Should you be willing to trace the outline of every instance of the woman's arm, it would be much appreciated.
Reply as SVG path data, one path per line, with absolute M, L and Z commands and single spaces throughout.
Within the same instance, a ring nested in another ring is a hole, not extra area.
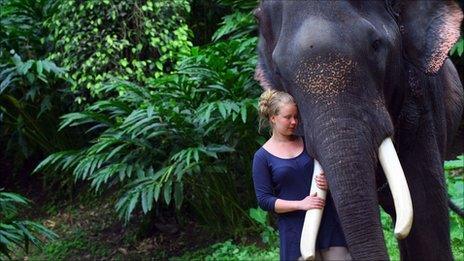
M 306 197 L 302 200 L 295 201 L 278 199 L 276 200 L 274 209 L 276 213 L 283 213 L 300 210 L 304 210 L 305 211 L 311 209 L 322 209 L 325 204 L 325 200 L 319 197 L 315 194 Z M 317 174 L 316 179 L 317 185 L 320 189 L 327 190 L 328 186 L 324 173 L 322 173 L 318 175 Z
M 275 202 L 275 206 L 274 208 L 276 213 L 285 213 L 300 210 L 318 209 L 322 209 L 323 208 L 325 204 L 325 200 L 321 198 L 317 197 L 316 193 L 315 195 L 310 195 L 306 197 L 302 200 L 297 200 L 297 201 L 278 199 Z
M 273 194 L 272 177 L 267 164 L 266 160 L 256 155 L 254 156 L 253 162 L 253 166 L 252 170 L 253 174 L 253 179 L 255 191 L 259 206 L 264 210 L 269 211 L 273 211 L 277 213 L 283 213 L 300 210 L 306 210 L 316 208 L 320 209 L 324 206 L 325 202 L 322 198 L 317 197 L 317 195 L 311 195 L 301 200 L 295 200 L 297 201 L 279 199 Z M 325 176 L 318 182 L 318 186 L 322 189 L 326 189 L 326 183 L 324 187 Z
M 274 194 L 272 182 L 272 176 L 269 170 L 268 164 L 266 160 L 255 154 L 253 161 L 252 174 L 255 192 L 257 198 L 258 204 L 263 210 L 270 211 L 274 211 L 275 206 L 275 202 L 277 199 Z

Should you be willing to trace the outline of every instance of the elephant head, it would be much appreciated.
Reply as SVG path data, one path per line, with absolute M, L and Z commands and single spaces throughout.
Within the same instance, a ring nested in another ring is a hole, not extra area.
M 461 118 L 463 107 L 463 91 L 457 72 L 447 57 L 448 52 L 459 36 L 462 12 L 454 1 L 444 0 L 340 0 L 334 1 L 322 0 L 294 1 L 262 0 L 254 13 L 259 22 L 259 59 L 255 74 L 262 87 L 287 91 L 297 99 L 308 152 L 320 162 L 325 171 L 351 254 L 354 259 L 369 260 L 388 259 L 379 216 L 379 203 L 395 220 L 398 212 L 393 208 L 391 190 L 385 185 L 385 174 L 379 163 L 379 147 L 386 138 L 392 137 L 408 184 L 414 212 L 413 224 L 408 237 L 399 240 L 402 259 L 452 259 L 450 245 L 446 190 L 442 166 L 446 148 Z

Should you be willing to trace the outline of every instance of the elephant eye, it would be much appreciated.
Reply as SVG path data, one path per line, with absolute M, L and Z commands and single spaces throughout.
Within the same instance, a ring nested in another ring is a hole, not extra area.
M 376 39 L 372 44 L 373 49 L 376 51 L 378 51 L 381 45 L 381 41 L 380 39 Z

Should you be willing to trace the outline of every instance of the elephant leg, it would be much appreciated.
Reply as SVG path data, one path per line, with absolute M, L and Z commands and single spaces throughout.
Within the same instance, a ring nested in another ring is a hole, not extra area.
M 449 216 L 447 202 L 446 186 L 443 173 L 442 163 L 440 155 L 429 153 L 430 148 L 419 145 L 415 149 L 406 153 L 402 153 L 402 163 L 407 174 L 407 179 L 413 203 L 414 212 L 413 223 L 409 236 L 404 239 L 399 241 L 401 256 L 402 260 L 452 260 L 449 230 Z

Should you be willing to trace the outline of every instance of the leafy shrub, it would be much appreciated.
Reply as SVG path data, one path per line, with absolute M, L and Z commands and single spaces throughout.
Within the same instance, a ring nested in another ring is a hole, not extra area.
M 144 87 L 128 82 L 117 81 L 103 86 L 100 91 L 109 97 L 118 97 L 95 102 L 83 111 L 65 115 L 60 128 L 79 125 L 90 126 L 87 131 L 98 135 L 90 147 L 75 151 L 63 151 L 51 155 L 37 167 L 37 171 L 49 171 L 59 173 L 71 170 L 77 180 L 88 180 L 96 191 L 112 187 L 120 188 L 120 197 L 116 205 L 118 213 L 127 221 L 137 205 L 147 214 L 156 204 L 163 202 L 168 205 L 172 203 L 179 209 L 185 197 L 201 221 L 219 229 L 230 226 L 232 231 L 242 229 L 244 222 L 251 222 L 245 210 L 256 200 L 251 193 L 250 159 L 257 146 L 256 119 L 256 98 L 261 90 L 252 78 L 256 59 L 254 52 L 256 38 L 221 42 L 203 49 L 192 48 L 190 56 L 180 61 L 176 72 L 156 79 Z M 184 186 L 190 187 L 184 192 Z
M 71 100 L 64 89 L 57 90 L 55 86 L 66 83 L 63 77 L 65 71 L 57 66 L 51 61 L 45 59 L 41 60 L 30 59 L 24 62 L 17 53 L 12 52 L 10 59 L 7 63 L 0 65 L 0 140 L 5 140 L 5 152 L 13 156 L 17 165 L 21 165 L 25 159 L 38 152 L 50 153 L 67 145 L 66 132 L 58 134 L 56 130 L 60 114 L 68 111 Z
M 450 198 L 459 208 L 464 209 L 464 155 L 460 155 L 454 160 L 446 161 L 444 165 L 445 172 L 448 192 Z M 460 260 L 464 259 L 464 234 L 461 232 L 464 231 L 464 219 L 455 213 L 450 211 L 450 234 L 452 246 L 454 257 L 456 260 Z
M 9 56 L 8 52 L 11 50 L 21 54 L 28 59 L 32 59 L 43 58 L 46 53 L 49 49 L 48 39 L 49 31 L 45 28 L 44 24 L 49 18 L 55 14 L 57 0 L 9 0 L 7 1 L 0 1 L 0 32 L 0 63 L 4 60 L 9 60 Z
M 26 220 L 18 220 L 18 216 L 20 209 L 19 207 L 23 208 L 30 204 L 30 201 L 19 195 L 14 193 L 4 192 L 0 189 L 0 257 L 3 255 L 9 258 L 14 246 L 22 247 L 26 251 L 28 251 L 30 242 L 37 247 L 42 247 L 44 239 L 55 239 L 57 235 L 42 225 L 38 223 Z
M 239 11 L 244 12 L 250 11 L 257 6 L 258 6 L 259 2 L 258 0 L 215 0 L 221 4 L 221 5 L 230 7 L 237 12 Z
M 76 108 L 73 104 L 74 96 L 69 90 L 65 70 L 55 64 L 53 60 L 45 58 L 51 47 L 48 29 L 43 24 L 56 13 L 58 0 L 9 0 L 0 2 L 0 144 L 4 145 L 1 152 L 1 168 L 8 174 L 2 177 L 2 183 L 10 185 L 29 186 L 41 179 L 43 186 L 54 192 L 53 195 L 57 197 L 64 195 L 56 192 L 70 192 L 72 182 L 56 176 L 52 179 L 45 177 L 29 177 L 31 169 L 43 155 L 70 147 L 79 146 L 80 130 L 76 131 L 79 135 L 74 135 L 73 131 L 67 130 L 57 134 L 57 128 L 60 116 Z
M 273 246 L 278 245 L 279 238 L 278 237 L 278 232 L 271 226 L 270 226 L 268 218 L 268 212 L 265 211 L 260 208 L 251 208 L 250 210 L 249 208 L 249 213 L 250 217 L 260 225 L 262 232 L 261 231 L 261 236 L 263 243 Z
M 50 59 L 61 61 L 60 65 L 69 69 L 69 75 L 73 82 L 73 88 L 77 90 L 85 87 L 89 89 L 95 94 L 99 93 L 103 82 L 115 77 L 143 84 L 150 78 L 160 76 L 162 72 L 171 70 L 178 58 L 188 53 L 191 45 L 189 39 L 189 31 L 184 18 L 191 9 L 187 0 L 132 0 L 128 1 L 116 0 L 91 0 L 87 1 L 67 0 L 60 3 L 59 10 L 47 24 L 51 31 L 55 46 L 55 51 L 50 55 Z
M 447 182 L 448 193 L 451 199 L 456 205 L 462 209 L 464 208 L 464 155 L 460 155 L 454 160 L 446 161 L 444 165 L 445 174 L 447 178 L 446 180 Z
M 212 38 L 213 41 L 217 41 L 227 35 L 229 39 L 237 39 L 245 37 L 243 36 L 251 35 L 252 32 L 257 30 L 256 22 L 251 13 L 235 12 L 235 13 L 228 15 L 223 18 L 223 22 L 221 23 L 221 27 L 215 32 Z
M 453 254 L 455 260 L 464 260 L 464 233 L 463 235 L 464 227 L 464 219 L 453 212 L 450 212 L 450 235 L 452 247 Z

